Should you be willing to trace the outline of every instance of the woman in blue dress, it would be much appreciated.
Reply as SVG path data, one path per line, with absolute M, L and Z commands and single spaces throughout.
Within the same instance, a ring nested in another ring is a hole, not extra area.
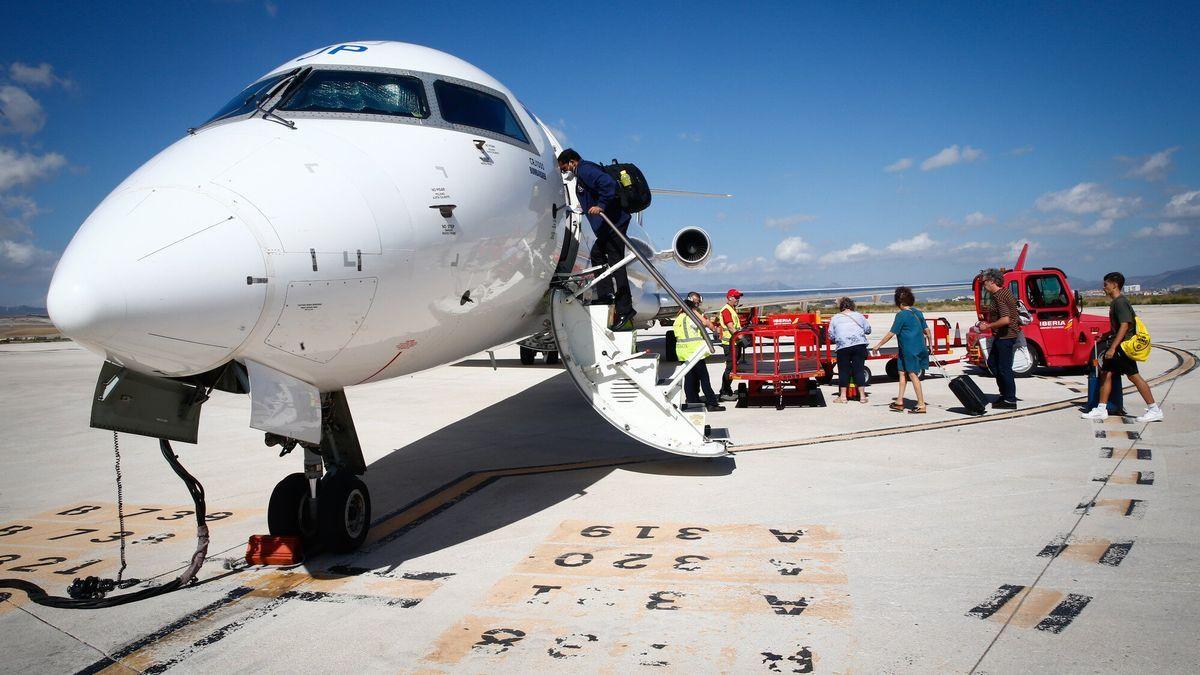
M 910 287 L 902 286 L 895 290 L 894 301 L 899 310 L 889 331 L 874 347 L 875 353 L 895 335 L 899 348 L 897 364 L 899 372 L 899 391 L 895 400 L 888 407 L 897 412 L 904 410 L 906 385 L 911 380 L 917 399 L 916 406 L 908 412 L 916 414 L 927 413 L 920 378 L 929 365 L 929 346 L 931 338 L 927 323 L 921 311 L 914 307 L 915 299 Z

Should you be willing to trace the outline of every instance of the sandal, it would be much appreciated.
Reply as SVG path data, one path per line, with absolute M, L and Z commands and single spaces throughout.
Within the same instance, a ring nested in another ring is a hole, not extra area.
M 904 404 L 899 404 L 894 401 L 888 404 L 889 409 L 897 412 L 905 410 Z
M 927 410 L 926 406 L 922 405 L 913 408 L 907 412 L 910 414 L 926 414 Z

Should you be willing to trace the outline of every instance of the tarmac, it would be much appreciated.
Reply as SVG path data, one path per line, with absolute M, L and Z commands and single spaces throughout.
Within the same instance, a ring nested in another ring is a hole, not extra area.
M 1142 367 L 1167 418 L 1151 425 L 1116 416 L 1101 424 L 1079 419 L 1085 376 L 1052 370 L 1018 380 L 1019 410 L 973 417 L 963 413 L 941 377 L 925 380 L 928 415 L 889 412 L 894 386 L 876 367 L 870 403 L 826 404 L 834 388 L 821 386 L 822 406 L 733 409 L 709 417 L 737 443 L 728 459 L 696 460 L 658 453 L 625 437 L 592 412 L 559 366 L 520 366 L 515 346 L 477 357 L 429 372 L 346 391 L 369 466 L 374 521 L 367 546 L 352 555 L 316 555 L 293 569 L 245 566 L 246 538 L 266 531 L 265 508 L 275 482 L 302 467 L 297 453 L 282 458 L 248 427 L 249 399 L 217 392 L 204 406 L 198 445 L 174 444 L 183 464 L 206 486 L 212 542 L 198 585 L 148 600 L 105 610 L 62 610 L 35 605 L 19 591 L 0 591 L 0 672 L 349 672 L 873 672 L 1191 672 L 1200 667 L 1200 435 L 1200 306 L 1138 307 L 1158 346 Z M 69 343 L 0 345 L 0 578 L 25 578 L 60 596 L 76 575 L 116 576 L 120 560 L 113 433 L 88 428 L 88 414 L 101 359 Z M 176 577 L 195 546 L 190 499 L 159 454 L 156 440 L 119 435 L 128 568 L 135 589 Z M 1131 389 L 1125 407 L 1135 416 L 1144 406 Z M 995 394 L 995 381 L 975 373 L 984 393 Z M 645 334 L 646 345 L 661 345 L 659 328 Z M 871 317 L 878 337 L 891 316 Z M 716 382 L 724 365 L 715 358 L 708 365 Z M 974 370 L 957 363 L 946 368 L 951 376 Z M 966 328 L 972 315 L 949 313 Z

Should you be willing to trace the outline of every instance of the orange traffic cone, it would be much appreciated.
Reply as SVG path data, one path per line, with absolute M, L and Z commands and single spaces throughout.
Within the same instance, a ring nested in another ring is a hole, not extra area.
M 959 323 L 956 322 L 955 326 L 955 330 L 953 347 L 958 348 L 963 347 L 961 332 L 960 328 Z
M 847 389 L 847 400 L 859 400 L 859 391 L 853 377 L 851 377 Z

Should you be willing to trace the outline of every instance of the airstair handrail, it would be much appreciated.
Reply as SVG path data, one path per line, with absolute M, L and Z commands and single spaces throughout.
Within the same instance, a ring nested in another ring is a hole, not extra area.
M 662 288 L 666 290 L 678 305 L 698 328 L 701 337 L 711 353 L 715 353 L 716 349 L 703 323 L 693 309 L 687 305 L 677 292 L 654 266 L 630 241 L 608 217 L 602 212 L 599 214 L 625 245 L 626 249 L 633 253 Z

